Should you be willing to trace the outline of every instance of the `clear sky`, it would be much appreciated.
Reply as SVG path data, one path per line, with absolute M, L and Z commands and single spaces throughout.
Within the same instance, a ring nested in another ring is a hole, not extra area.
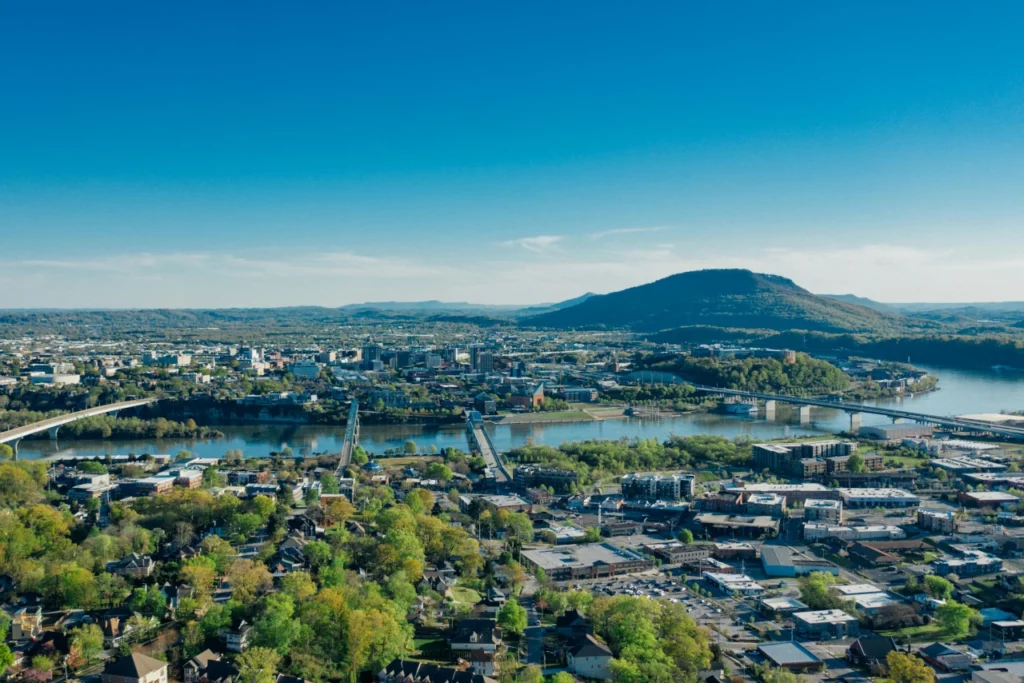
M 782 274 L 815 292 L 854 293 L 885 301 L 1024 300 L 1024 9 L 1020 2 L 479 2 L 27 2 L 0 0 L 0 307 L 199 307 L 322 304 L 433 298 L 491 303 L 533 303 L 614 290 L 691 268 L 739 266 Z

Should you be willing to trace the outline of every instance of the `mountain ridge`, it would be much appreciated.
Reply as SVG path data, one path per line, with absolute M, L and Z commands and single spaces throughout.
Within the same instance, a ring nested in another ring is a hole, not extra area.
M 646 332 L 691 325 L 710 325 L 726 327 L 781 330 L 796 329 L 829 332 L 871 332 L 908 326 L 910 321 L 896 313 L 889 313 L 811 293 L 786 277 L 740 269 L 713 269 L 680 273 L 652 282 L 603 295 L 593 296 L 580 303 L 563 309 L 525 318 L 521 322 L 541 327 L 570 328 L 623 328 Z

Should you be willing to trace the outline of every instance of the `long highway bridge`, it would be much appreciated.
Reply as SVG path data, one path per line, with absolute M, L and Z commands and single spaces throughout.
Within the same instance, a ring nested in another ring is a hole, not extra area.
M 68 413 L 27 425 L 19 427 L 0 433 L 0 443 L 7 443 L 11 444 L 16 459 L 18 454 L 18 445 L 22 439 L 28 436 L 46 431 L 49 433 L 51 439 L 56 439 L 59 428 L 64 425 L 84 418 L 111 413 L 117 413 L 124 410 L 137 408 L 159 400 L 155 398 L 146 398 L 105 405 Z
M 359 424 L 358 421 L 358 399 L 352 398 L 349 414 L 346 425 L 346 429 L 338 467 L 335 475 L 340 478 L 344 476 L 345 471 L 351 462 L 351 458 L 358 441 Z
M 831 400 L 819 397 L 803 397 L 736 390 L 693 384 L 694 388 L 703 393 L 744 398 L 764 401 L 768 412 L 774 410 L 775 403 L 784 403 L 799 406 L 802 421 L 809 417 L 809 408 L 813 406 L 845 411 L 851 418 L 851 430 L 859 428 L 861 414 L 883 415 L 896 421 L 903 419 L 925 424 L 930 424 L 959 431 L 986 434 L 1015 439 L 1024 439 L 1024 428 L 1006 426 L 952 416 L 939 416 L 880 406 Z
M 479 412 L 470 410 L 467 416 L 467 433 L 472 449 L 478 451 L 495 474 L 497 484 L 508 484 L 512 479 L 501 457 L 498 453 L 484 427 L 484 423 Z

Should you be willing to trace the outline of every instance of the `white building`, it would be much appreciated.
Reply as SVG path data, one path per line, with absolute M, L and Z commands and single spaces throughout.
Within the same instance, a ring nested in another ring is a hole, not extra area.
M 299 379 L 314 380 L 318 378 L 322 367 L 317 363 L 311 360 L 300 360 L 288 366 L 289 372 Z
M 804 540 L 811 541 L 834 538 L 845 541 L 892 540 L 905 538 L 905 533 L 900 527 L 889 525 L 842 526 L 808 522 L 803 525 L 803 534 Z
M 920 505 L 920 498 L 916 495 L 902 489 L 894 488 L 839 488 L 838 492 L 846 508 L 863 508 L 878 507 L 891 508 L 914 507 Z

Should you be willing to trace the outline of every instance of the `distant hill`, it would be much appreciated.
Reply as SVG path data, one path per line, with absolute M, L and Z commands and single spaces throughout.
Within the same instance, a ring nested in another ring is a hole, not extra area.
M 878 302 L 868 298 L 850 294 L 832 295 L 834 294 L 826 294 L 821 296 L 845 303 L 852 304 L 887 313 L 894 313 L 898 312 L 898 307 L 894 305 Z
M 831 332 L 874 332 L 905 327 L 906 319 L 859 305 L 813 294 L 784 277 L 741 270 L 703 270 L 677 274 L 651 283 L 604 295 L 597 295 L 570 307 L 523 319 L 522 323 L 545 327 L 568 328 L 627 328 L 639 331 L 652 331 L 691 325 L 707 325 L 736 328 L 779 330 L 796 329 Z
M 561 310 L 577 305 L 597 295 L 591 291 L 578 297 L 553 304 L 544 304 L 522 308 L 515 312 L 517 316 L 524 316 L 539 315 L 545 313 Z
M 477 304 L 465 302 L 445 302 L 436 300 L 405 302 L 401 301 L 371 302 L 341 306 L 337 310 L 344 312 L 379 311 L 384 312 L 435 314 L 439 313 L 480 311 L 495 312 L 514 312 L 522 308 L 522 306 Z

